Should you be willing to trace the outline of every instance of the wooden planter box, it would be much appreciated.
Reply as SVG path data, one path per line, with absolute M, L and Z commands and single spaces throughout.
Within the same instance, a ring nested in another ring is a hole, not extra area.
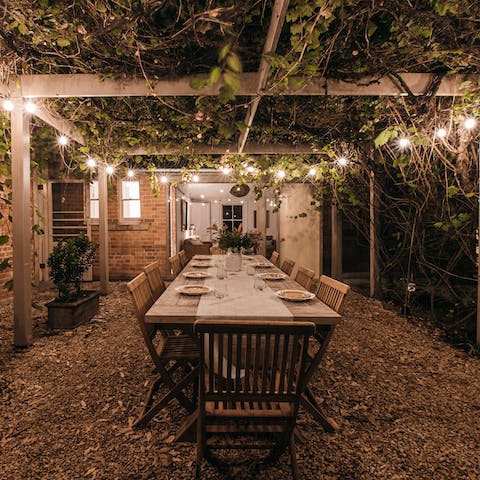
M 48 308 L 48 327 L 55 329 L 68 329 L 73 328 L 89 320 L 98 312 L 100 291 L 87 291 L 85 297 L 73 302 L 63 302 L 53 301 L 46 304 Z

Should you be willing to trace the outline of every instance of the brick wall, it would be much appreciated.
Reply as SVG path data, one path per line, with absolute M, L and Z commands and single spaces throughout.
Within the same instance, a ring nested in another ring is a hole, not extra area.
M 166 276 L 169 271 L 168 262 L 167 242 L 168 186 L 162 186 L 159 194 L 155 196 L 151 189 L 148 179 L 143 176 L 139 176 L 140 185 L 141 221 L 137 222 L 122 223 L 120 216 L 120 183 L 115 180 L 109 185 L 108 215 L 109 221 L 109 273 L 110 279 L 130 279 L 142 271 L 144 266 L 156 260 L 161 260 L 163 275 Z M 98 225 L 92 225 L 92 239 L 98 243 Z M 98 257 L 93 269 L 94 279 L 99 277 Z

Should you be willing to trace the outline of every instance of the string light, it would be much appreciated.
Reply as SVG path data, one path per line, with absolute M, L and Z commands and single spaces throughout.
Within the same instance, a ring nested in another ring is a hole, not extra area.
M 89 157 L 86 162 L 87 167 L 92 168 L 96 167 L 96 162 L 94 158 L 90 157 Z
M 3 109 L 7 111 L 13 111 L 14 107 L 14 103 L 10 100 L 9 99 L 5 99 L 3 102 Z
M 168 183 L 168 177 L 166 175 L 162 175 L 160 179 L 161 183 L 165 184 Z
M 107 165 L 106 169 L 105 170 L 108 175 L 112 175 L 114 172 L 114 167 L 110 165 Z
M 409 147 L 410 145 L 410 140 L 407 138 L 403 137 L 399 139 L 398 144 L 401 149 L 404 149 Z
M 254 167 L 250 165 L 250 166 L 247 167 L 247 171 L 248 173 L 252 173 L 256 170 L 255 169 Z
M 471 117 L 470 117 L 466 119 L 465 120 L 463 123 L 464 128 L 469 130 L 474 129 L 477 123 L 475 118 Z
M 349 161 L 346 157 L 342 156 L 337 159 L 337 164 L 343 167 L 347 165 L 349 162 Z
M 192 178 L 193 183 L 194 182 L 198 182 L 199 180 L 199 176 L 196 174 L 194 174 Z
M 281 179 L 285 178 L 286 174 L 284 170 L 280 170 L 277 172 L 277 176 L 280 180 Z
M 226 175 L 230 174 L 231 170 L 229 167 L 222 167 L 221 171 Z
M 58 139 L 58 143 L 62 146 L 66 146 L 68 143 L 69 142 L 68 137 L 64 136 L 66 135 L 61 135 Z
M 311 176 L 315 176 L 317 171 L 316 168 L 313 167 L 309 169 L 308 175 Z
M 37 107 L 34 102 L 27 102 L 25 105 L 25 110 L 29 113 L 34 113 L 36 111 Z
M 443 139 L 444 138 L 447 136 L 447 130 L 444 128 L 439 128 L 436 132 L 436 137 L 439 138 Z
M 133 170 L 129 169 L 127 172 L 127 176 L 130 178 L 133 178 L 135 174 Z
M 206 195 L 202 194 L 199 196 L 203 199 L 206 197 L 204 196 Z

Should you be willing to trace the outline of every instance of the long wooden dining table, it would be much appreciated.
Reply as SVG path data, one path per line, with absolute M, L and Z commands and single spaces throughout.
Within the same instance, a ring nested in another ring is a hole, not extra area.
M 222 269 L 225 256 L 219 255 L 208 256 L 202 255 L 192 259 L 145 314 L 145 322 L 156 325 L 162 329 L 179 329 L 193 334 L 193 325 L 196 320 L 210 318 L 229 320 L 259 320 L 272 321 L 288 319 L 296 321 L 310 321 L 316 325 L 318 343 L 310 349 L 310 359 L 305 376 L 307 386 L 325 355 L 327 347 L 336 326 L 341 320 L 340 315 L 315 297 L 305 301 L 284 301 L 274 293 L 280 290 L 290 289 L 306 291 L 303 287 L 288 276 L 281 280 L 266 280 L 266 288 L 262 291 L 254 290 L 254 276 L 247 274 L 247 267 L 251 264 L 250 272 L 254 269 L 256 274 L 268 272 L 281 273 L 281 270 L 260 255 L 244 256 L 242 260 L 242 270 L 238 272 L 227 272 L 227 278 L 220 280 L 216 277 L 219 261 Z M 302 404 L 327 431 L 335 431 L 338 427 L 318 403 L 308 387 L 302 399 Z M 213 291 L 203 295 L 186 295 L 178 292 L 178 288 L 187 285 L 207 285 L 213 290 L 218 286 L 220 281 L 227 283 L 227 295 L 220 299 L 213 297 Z M 209 275 L 204 278 L 191 279 L 184 276 L 189 272 L 204 272 Z M 189 426 L 185 425 L 178 435 L 184 441 L 186 429 L 191 429 L 194 420 L 192 416 Z

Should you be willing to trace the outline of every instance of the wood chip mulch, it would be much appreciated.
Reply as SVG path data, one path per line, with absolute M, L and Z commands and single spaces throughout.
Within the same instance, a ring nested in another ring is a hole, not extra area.
M 34 346 L 24 351 L 13 351 L 12 305 L 0 305 L 0 479 L 92 479 L 192 479 L 195 471 L 195 447 L 191 444 L 174 444 L 174 434 L 186 413 L 174 402 L 144 430 L 134 431 L 130 426 L 136 415 L 152 373 L 146 351 L 136 324 L 129 296 L 124 283 L 112 283 L 112 292 L 101 299 L 100 313 L 90 322 L 73 331 L 51 332 L 46 328 L 46 312 L 35 310 Z M 302 477 L 310 480 L 329 479 L 480 479 L 480 360 L 444 343 L 439 334 L 383 308 L 381 303 L 352 292 L 346 300 L 343 323 L 336 330 L 326 359 L 312 385 L 313 392 L 341 427 L 335 435 L 326 433 L 302 410 L 298 422 L 304 440 L 296 446 Z M 277 465 L 255 475 L 252 462 L 233 468 L 227 475 L 208 465 L 201 470 L 204 479 L 249 478 L 276 479 L 290 478 L 289 458 L 285 454 Z M 42 305 L 52 297 L 52 291 L 35 292 L 35 300 Z

